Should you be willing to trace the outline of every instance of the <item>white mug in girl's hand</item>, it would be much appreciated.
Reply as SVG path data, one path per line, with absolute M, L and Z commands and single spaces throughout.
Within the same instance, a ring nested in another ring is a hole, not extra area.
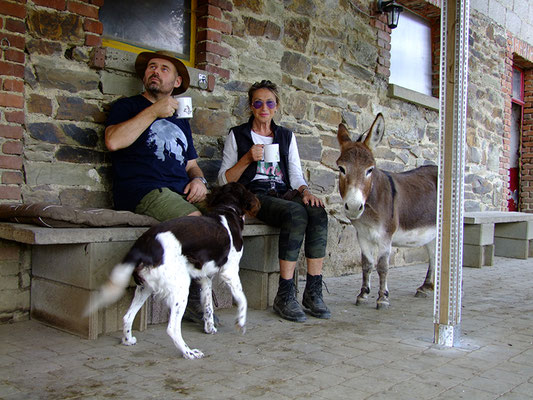
M 192 118 L 193 114 L 192 104 L 192 100 L 191 97 L 174 97 L 178 102 L 178 107 L 176 110 L 175 114 L 177 118 Z
M 263 152 L 263 160 L 268 163 L 279 162 L 280 160 L 279 148 L 279 144 L 275 143 L 276 144 L 268 144 L 264 145 Z

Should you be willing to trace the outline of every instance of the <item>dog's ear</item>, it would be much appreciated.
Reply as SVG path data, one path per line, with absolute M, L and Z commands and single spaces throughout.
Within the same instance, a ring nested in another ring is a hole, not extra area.
M 206 200 L 207 208 L 212 208 L 221 202 L 222 190 L 223 186 L 216 186 L 211 189 L 210 194 L 209 192 L 206 198 Z
M 256 195 L 251 192 L 242 185 L 241 186 L 242 194 L 241 198 L 243 202 L 243 208 L 248 216 L 252 217 L 256 216 L 260 208 L 260 203 Z

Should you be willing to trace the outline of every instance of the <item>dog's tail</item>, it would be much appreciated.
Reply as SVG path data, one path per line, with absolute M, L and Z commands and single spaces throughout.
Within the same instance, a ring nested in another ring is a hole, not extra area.
M 83 316 L 86 317 L 99 309 L 103 308 L 115 302 L 121 298 L 129 284 L 133 272 L 135 267 L 134 263 L 122 263 L 115 266 L 112 271 L 108 280 L 102 286 L 98 292 L 93 294 L 90 299 L 84 312 Z

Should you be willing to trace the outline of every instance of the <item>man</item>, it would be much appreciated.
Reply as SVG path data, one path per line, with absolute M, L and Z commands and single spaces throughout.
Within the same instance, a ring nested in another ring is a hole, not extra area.
M 138 76 L 142 79 L 145 90 L 142 94 L 117 100 L 112 107 L 106 124 L 105 135 L 105 143 L 111 154 L 113 177 L 113 192 L 115 208 L 152 216 L 160 221 L 187 215 L 194 216 L 202 215 L 200 202 L 204 200 L 207 192 L 206 181 L 196 160 L 198 156 L 194 147 L 190 125 L 187 119 L 178 119 L 174 114 L 179 104 L 173 96 L 184 93 L 188 88 L 190 79 L 185 65 L 169 53 L 164 51 L 157 52 L 142 52 L 136 57 L 135 68 Z M 199 301 L 199 285 L 193 281 L 190 288 L 189 303 L 184 318 L 200 322 L 203 314 Z

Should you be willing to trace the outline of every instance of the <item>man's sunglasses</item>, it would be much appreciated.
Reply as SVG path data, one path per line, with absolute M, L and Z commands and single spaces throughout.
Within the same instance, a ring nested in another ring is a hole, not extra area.
M 255 109 L 259 109 L 263 107 L 264 102 L 260 100 L 257 100 L 253 102 L 252 105 Z M 272 100 L 268 100 L 267 102 L 266 100 L 266 106 L 270 109 L 274 109 L 276 106 L 276 102 Z

